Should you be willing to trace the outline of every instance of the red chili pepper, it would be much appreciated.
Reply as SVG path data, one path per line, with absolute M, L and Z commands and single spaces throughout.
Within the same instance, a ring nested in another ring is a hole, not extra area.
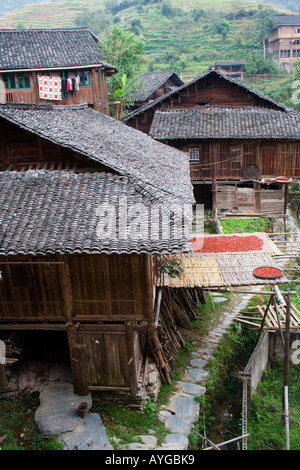
M 258 237 L 253 235 L 247 236 L 225 236 L 221 235 L 219 236 L 199 238 L 191 238 L 190 240 L 193 251 L 200 253 L 241 252 L 256 251 L 261 250 L 263 245 L 263 241 Z
M 259 267 L 254 270 L 253 273 L 256 277 L 263 278 L 274 278 L 279 277 L 283 274 L 281 270 L 277 268 L 271 267 Z

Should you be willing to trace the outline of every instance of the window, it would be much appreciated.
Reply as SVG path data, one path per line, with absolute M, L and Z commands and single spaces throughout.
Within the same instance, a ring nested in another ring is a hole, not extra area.
M 79 85 L 82 86 L 86 86 L 91 85 L 90 76 L 90 71 L 88 70 L 81 70 L 77 71 L 77 73 L 78 77 L 79 75 L 80 81 Z
M 234 147 L 230 148 L 230 160 L 234 162 L 238 162 L 241 163 L 242 157 L 241 147 Z
M 280 58 L 290 58 L 291 56 L 291 51 L 289 50 L 281 50 L 280 53 Z
M 294 49 L 293 52 L 292 56 L 294 57 L 292 58 L 299 57 L 300 57 L 300 49 Z
M 24 72 L 24 73 L 19 72 L 17 73 L 3 73 L 2 75 L 2 79 L 4 83 L 5 89 L 19 89 L 30 88 L 30 77 L 28 72 Z
M 190 148 L 189 151 L 189 160 L 192 161 L 199 161 L 199 148 Z

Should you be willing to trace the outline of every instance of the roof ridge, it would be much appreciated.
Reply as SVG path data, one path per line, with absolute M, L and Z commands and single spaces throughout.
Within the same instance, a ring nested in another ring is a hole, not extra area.
M 216 74 L 228 81 L 237 85 L 249 91 L 259 97 L 268 101 L 285 110 L 287 109 L 285 105 L 270 98 L 264 95 L 250 87 L 237 80 L 231 78 L 219 71 L 210 69 L 209 70 L 199 75 L 193 79 L 186 83 L 171 91 L 140 107 L 125 116 L 122 120 L 124 122 L 146 110 L 155 106 L 157 103 L 162 102 L 169 97 L 194 83 L 210 74 Z

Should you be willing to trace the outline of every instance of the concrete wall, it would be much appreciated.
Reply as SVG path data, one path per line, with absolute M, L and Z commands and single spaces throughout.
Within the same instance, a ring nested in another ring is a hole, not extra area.
M 262 374 L 268 363 L 269 359 L 269 335 L 266 330 L 261 337 L 244 371 L 245 374 L 250 374 L 250 385 L 251 383 L 250 394 L 251 394 L 255 391 L 260 381 Z

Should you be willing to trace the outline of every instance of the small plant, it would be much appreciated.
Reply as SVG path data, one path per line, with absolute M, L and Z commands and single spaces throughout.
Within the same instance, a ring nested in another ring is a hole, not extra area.
M 158 268 L 159 274 L 167 274 L 172 278 L 176 278 L 180 277 L 183 272 L 183 267 L 181 263 L 181 259 L 179 257 L 167 256 L 162 256 L 158 258 Z
M 156 405 L 149 399 L 144 407 L 144 411 L 149 415 L 153 415 L 155 413 L 156 409 Z

